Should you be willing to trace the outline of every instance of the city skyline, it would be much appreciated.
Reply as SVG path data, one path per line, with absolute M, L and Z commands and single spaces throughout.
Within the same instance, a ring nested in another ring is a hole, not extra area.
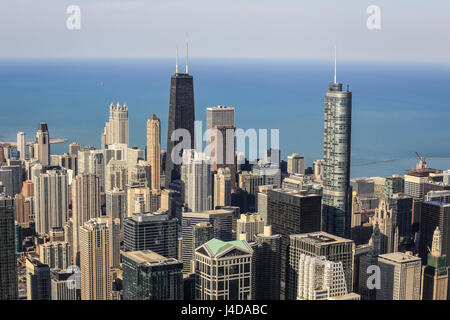
M 321 5 L 284 0 L 277 4 L 268 0 L 230 0 L 227 4 L 213 0 L 173 0 L 81 0 L 77 2 L 44 0 L 40 7 L 25 0 L 16 0 L 23 10 L 10 0 L 4 0 L 10 34 L 0 33 L 8 48 L 0 55 L 0 141 L 0 300 L 183 300 L 174 307 L 169 303 L 166 314 L 219 316 L 262 315 L 276 317 L 273 301 L 322 300 L 450 300 L 450 156 L 449 103 L 450 61 L 443 54 L 450 45 L 429 37 L 444 23 L 442 10 L 431 17 L 428 5 L 412 6 L 380 0 L 376 5 L 365 0 L 350 0 L 345 4 L 324 0 Z M 36 21 L 40 22 L 33 31 L 38 37 L 18 43 Z M 221 310 L 222 300 L 254 300 L 252 304 L 230 302 Z M 414 28 L 404 23 L 422 14 L 423 19 Z M 201 306 L 204 300 L 216 300 L 217 305 Z M 50 28 L 48 42 L 39 34 Z M 166 53 L 174 41 L 176 50 Z

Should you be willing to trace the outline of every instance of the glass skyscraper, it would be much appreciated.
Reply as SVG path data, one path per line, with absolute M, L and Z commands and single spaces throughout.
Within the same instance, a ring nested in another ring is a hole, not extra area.
M 350 205 L 351 201 L 350 172 L 351 136 L 352 93 L 348 90 L 342 91 L 342 83 L 338 83 L 335 75 L 335 81 L 330 83 L 328 91 L 325 96 L 324 113 L 324 171 L 323 186 L 322 209 L 322 230 L 335 235 L 346 238 L 350 238 L 351 226 L 351 209 Z

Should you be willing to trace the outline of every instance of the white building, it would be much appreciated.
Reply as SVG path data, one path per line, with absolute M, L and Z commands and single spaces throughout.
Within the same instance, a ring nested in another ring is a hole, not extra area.
M 182 194 L 184 195 L 185 211 L 199 212 L 213 209 L 213 177 L 211 172 L 210 159 L 203 153 L 199 153 L 192 149 L 188 149 L 183 151 L 183 159 L 181 168 Z
M 304 174 L 305 172 L 305 161 L 304 157 L 297 153 L 293 153 L 293 154 L 288 156 L 287 171 L 290 174 Z
M 322 256 L 317 257 L 301 254 L 300 257 L 298 272 L 298 289 L 297 300 L 335 300 L 351 298 L 353 300 L 359 300 L 359 295 L 353 294 L 349 295 L 346 284 L 345 275 L 342 262 L 334 262 L 326 260 L 326 258 Z
M 17 150 L 19 154 L 19 159 L 21 160 L 25 160 L 26 150 L 25 152 L 26 147 L 25 134 L 24 132 L 18 132 L 17 135 Z

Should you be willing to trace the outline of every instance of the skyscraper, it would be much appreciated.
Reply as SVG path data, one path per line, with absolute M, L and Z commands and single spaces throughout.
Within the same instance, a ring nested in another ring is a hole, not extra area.
M 430 202 L 423 202 L 421 207 L 420 224 L 419 253 L 423 264 L 427 264 L 428 248 L 431 248 L 433 243 L 433 236 L 437 226 L 439 229 L 441 240 L 441 254 L 447 256 L 450 254 L 450 204 L 432 201 Z M 446 263 L 447 267 L 450 267 L 449 259 L 446 259 Z
M 172 140 L 172 135 L 175 130 L 180 129 L 184 129 L 188 131 L 190 135 L 190 148 L 194 149 L 195 145 L 194 126 L 195 117 L 194 98 L 193 78 L 188 72 L 188 55 L 186 58 L 186 69 L 184 73 L 178 71 L 178 56 L 177 61 L 175 74 L 171 78 L 170 99 L 169 110 L 167 144 L 166 169 L 166 186 L 168 187 L 171 181 L 180 179 L 180 166 L 173 163 L 172 155 L 172 151 L 176 145 L 180 142 L 180 138 Z M 178 155 L 181 159 L 182 152 Z
M 243 237 L 249 242 L 253 241 L 256 235 L 264 232 L 264 227 L 265 223 L 260 214 L 256 213 L 251 214 L 249 213 L 247 214 L 241 214 L 239 219 L 236 222 L 236 234 L 239 240 L 244 240 Z
M 447 300 L 448 282 L 448 270 L 446 264 L 446 256 L 441 253 L 441 245 L 442 241 L 440 232 L 437 226 L 433 235 L 433 239 L 431 251 L 428 255 L 427 265 L 423 267 L 422 273 L 421 298 L 423 300 Z
M 177 258 L 178 250 L 178 219 L 170 217 L 165 211 L 161 212 L 147 213 L 141 213 L 135 214 L 131 217 L 125 218 L 124 223 L 124 251 L 132 251 L 149 250 L 168 258 Z
M 351 208 L 350 165 L 351 143 L 351 125 L 352 103 L 352 93 L 348 90 L 342 91 L 342 83 L 337 83 L 336 70 L 336 56 L 335 59 L 335 71 L 334 82 L 331 82 L 325 97 L 324 112 L 324 156 L 323 163 L 324 167 L 322 209 L 322 230 L 335 235 L 346 238 L 350 238 L 351 226 Z
M 127 214 L 127 203 L 126 196 L 127 194 L 125 190 L 120 190 L 115 188 L 112 190 L 106 191 L 105 195 L 106 199 L 106 215 L 115 218 L 119 218 L 121 222 L 121 226 L 123 226 L 123 221 Z
M 271 230 L 271 226 L 264 226 L 264 232 L 257 234 L 254 238 L 254 242 L 249 243 L 253 251 L 253 291 L 255 300 L 280 300 L 280 292 L 281 260 L 281 235 L 274 235 Z
M 312 256 L 302 253 L 300 255 L 300 259 L 298 269 L 298 287 L 297 300 L 327 300 L 334 297 L 338 299 L 343 296 L 345 296 L 349 293 L 347 289 L 344 269 L 342 262 L 335 262 L 327 260 L 324 256 Z M 353 300 L 359 300 L 359 297 L 358 297 Z
M 253 251 L 246 241 L 232 241 L 226 242 L 216 239 L 212 239 L 195 250 L 196 295 L 196 300 L 252 300 L 252 261 Z
M 68 242 L 60 241 L 52 241 L 39 245 L 39 260 L 43 263 L 48 265 L 50 269 L 67 269 L 72 263 L 72 248 Z
M 380 247 L 380 254 L 396 252 L 398 251 L 399 235 L 397 223 L 397 210 L 390 206 L 388 199 L 381 199 L 379 205 L 376 209 L 373 218 L 373 223 L 378 224 L 380 231 L 381 240 Z
M 230 170 L 227 168 L 220 168 L 214 175 L 214 197 L 213 201 L 214 203 L 214 207 L 221 206 L 227 206 L 231 205 L 231 192 L 232 186 Z
M 267 225 L 271 225 L 273 232 L 282 236 L 281 243 L 281 294 L 282 300 L 285 296 L 286 278 L 286 269 L 289 262 L 288 257 L 289 253 L 290 235 L 318 231 L 320 230 L 320 216 L 321 196 L 316 194 L 309 194 L 286 189 L 269 189 L 267 192 L 268 200 Z M 291 299 L 295 299 L 294 295 Z
M 26 272 L 27 294 L 27 300 L 51 300 L 51 292 L 50 271 L 49 266 L 40 262 L 39 260 L 28 257 L 26 260 Z
M 147 120 L 147 138 L 146 161 L 150 164 L 151 168 L 151 190 L 160 190 L 161 160 L 161 138 L 160 119 L 157 118 L 155 114 L 151 114 L 153 115 Z
M 182 217 L 182 247 L 183 273 L 189 274 L 195 271 L 192 268 L 192 262 L 194 258 L 193 245 L 194 247 L 194 235 L 193 228 L 199 223 L 210 223 L 214 228 L 214 238 L 224 241 L 232 241 L 232 219 L 233 211 L 223 209 L 214 210 L 201 212 L 183 212 Z
M 328 260 L 334 262 L 342 262 L 346 286 L 349 293 L 353 290 L 353 272 L 355 245 L 353 241 L 322 232 L 315 232 L 313 233 L 293 235 L 290 236 L 289 259 L 289 263 L 287 267 L 286 288 L 286 300 L 295 300 L 297 296 L 299 275 L 299 266 L 301 254 L 313 256 L 324 256 Z
M 203 153 L 199 153 L 192 149 L 188 150 L 184 150 L 183 157 L 183 162 L 181 170 L 182 172 L 182 191 L 184 195 L 185 211 L 192 211 L 196 212 L 209 210 L 213 209 L 213 177 L 211 172 L 211 168 L 208 157 Z
M 381 278 L 380 289 L 376 291 L 376 300 L 420 300 L 421 270 L 421 262 L 420 258 L 401 252 L 396 252 L 394 253 L 384 254 L 379 256 L 378 263 L 380 268 Z
M 80 173 L 72 182 L 72 210 L 73 232 L 73 258 L 75 263 L 78 264 L 79 260 L 80 244 L 80 236 L 79 231 L 80 227 L 84 225 L 85 222 L 93 218 L 99 217 L 101 215 L 100 206 L 100 190 L 99 179 L 95 174 L 85 173 Z
M 51 270 L 51 296 L 52 300 L 80 300 L 81 296 L 81 292 L 79 285 L 79 280 L 80 274 L 76 272 L 77 270 L 73 268 L 70 268 L 66 270 Z
M 38 130 L 36 134 L 35 155 L 37 155 L 37 159 L 42 166 L 49 166 L 50 164 L 50 138 L 47 124 L 45 123 L 40 123 L 38 127 Z
M 17 293 L 18 295 L 17 287 L 18 283 L 17 278 L 17 271 L 15 249 L 15 235 L 14 212 L 13 201 L 10 197 L 6 197 L 2 194 L 0 194 L 0 268 L 0 300 L 13 300 L 17 299 Z
M 234 107 L 228 106 L 224 106 L 220 105 L 215 107 L 208 107 L 206 110 L 206 130 L 213 128 L 215 126 L 234 126 L 235 124 L 234 118 L 235 111 Z
M 24 132 L 18 132 L 17 135 L 17 147 L 18 155 L 20 160 L 25 160 L 26 154 L 26 150 L 25 152 L 26 147 L 25 134 Z
M 233 191 L 236 186 L 236 174 L 237 168 L 235 150 L 236 150 L 235 127 L 232 125 L 217 125 L 212 128 L 211 145 L 212 143 L 211 158 L 211 166 L 212 170 L 216 171 L 220 168 L 228 168 L 230 171 L 232 187 Z
M 123 255 L 123 296 L 124 300 L 181 300 L 183 296 L 183 286 L 182 263 L 173 258 L 167 258 L 148 249 L 143 251 L 137 251 L 125 252 Z
M 57 227 L 62 228 L 65 224 L 68 218 L 68 181 L 67 170 L 61 169 L 57 167 L 40 174 L 33 179 L 34 191 L 34 203 L 36 226 L 36 232 L 40 234 L 49 232 L 52 228 Z
M 115 105 L 111 103 L 110 108 L 109 122 L 106 122 L 104 133 L 104 146 L 102 143 L 102 149 L 105 145 L 118 144 L 126 144 L 128 147 L 129 141 L 129 129 L 128 112 L 128 108 L 126 104 L 122 106 L 118 103 Z
M 304 157 L 297 153 L 293 153 L 292 155 L 288 156 L 287 172 L 290 174 L 304 174 L 305 172 L 305 162 Z
M 119 222 L 118 219 L 112 219 L 97 218 L 87 221 L 80 229 L 80 256 L 81 278 L 81 300 L 111 300 L 112 296 L 111 294 L 112 290 L 111 271 L 115 258 L 120 256 Z

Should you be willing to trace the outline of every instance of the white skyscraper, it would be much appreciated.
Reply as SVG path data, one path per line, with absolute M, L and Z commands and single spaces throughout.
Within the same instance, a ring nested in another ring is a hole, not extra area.
M 110 107 L 110 113 L 109 122 L 106 123 L 104 133 L 105 137 L 105 141 L 104 141 L 106 145 L 115 144 L 129 144 L 129 129 L 128 112 L 128 108 L 125 103 L 122 107 L 118 102 L 117 105 L 111 104 Z
M 183 160 L 181 169 L 182 191 L 184 195 L 185 211 L 199 212 L 213 209 L 213 176 L 211 172 L 211 168 L 209 158 L 203 153 L 199 153 L 192 149 L 184 150 L 183 155 Z
M 21 160 L 25 160 L 26 153 L 25 148 L 26 150 L 26 143 L 25 139 L 26 136 L 24 132 L 18 132 L 17 135 L 17 150 L 19 154 L 19 159 Z

